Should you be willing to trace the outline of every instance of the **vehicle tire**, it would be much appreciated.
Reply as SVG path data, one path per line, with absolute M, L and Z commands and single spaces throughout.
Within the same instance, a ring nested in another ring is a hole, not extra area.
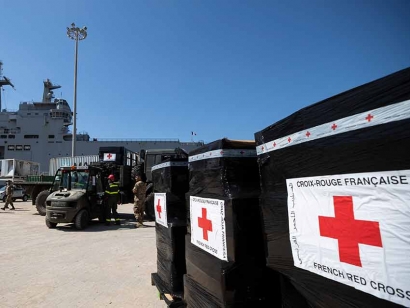
M 146 194 L 147 196 L 151 194 L 153 189 L 153 183 L 148 183 L 146 186 Z
M 58 223 L 54 223 L 50 221 L 46 218 L 45 220 L 46 222 L 47 227 L 50 229 L 56 228 L 57 224 Z
M 152 191 L 150 194 L 146 196 L 145 203 L 145 210 L 146 218 L 152 221 L 156 220 L 155 219 L 154 202 L 154 194 Z
M 75 219 L 75 225 L 76 229 L 81 230 L 85 228 L 88 224 L 90 219 L 89 220 L 89 215 L 87 211 L 88 210 L 81 210 L 77 215 Z
M 25 203 L 28 199 L 28 196 L 26 195 L 23 196 L 23 200 Z
M 36 198 L 35 203 L 38 212 L 41 216 L 45 216 L 46 214 L 46 200 L 49 194 L 49 192 L 48 190 L 44 190 L 39 193 Z

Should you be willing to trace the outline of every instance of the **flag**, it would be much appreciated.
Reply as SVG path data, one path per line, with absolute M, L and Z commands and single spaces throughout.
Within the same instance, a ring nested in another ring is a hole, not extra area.
M 195 132 L 191 131 L 191 135 L 197 135 Z

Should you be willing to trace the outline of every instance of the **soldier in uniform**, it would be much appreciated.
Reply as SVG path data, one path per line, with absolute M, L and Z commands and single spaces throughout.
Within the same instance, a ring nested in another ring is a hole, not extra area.
M 132 191 L 134 194 L 134 215 L 136 219 L 137 223 L 135 226 L 136 228 L 144 226 L 143 225 L 143 221 L 145 206 L 145 205 L 146 184 L 143 180 L 143 175 L 141 174 L 137 174 L 135 178 L 136 182 L 136 183 Z
M 3 208 L 0 209 L 5 210 L 5 208 L 8 208 L 9 203 L 11 206 L 11 210 L 15 210 L 15 208 L 12 201 L 13 194 L 13 190 L 14 191 L 12 182 L 10 181 L 11 180 L 7 181 L 7 184 L 5 192 L 7 196 L 6 199 L 5 204 Z
M 111 221 L 111 210 L 115 221 L 115 225 L 120 225 L 120 221 L 119 216 L 117 210 L 117 206 L 120 202 L 120 194 L 119 187 L 118 183 L 114 182 L 115 178 L 113 174 L 108 175 L 108 181 L 109 181 L 107 189 L 105 190 L 106 198 L 105 213 L 106 225 L 110 225 Z

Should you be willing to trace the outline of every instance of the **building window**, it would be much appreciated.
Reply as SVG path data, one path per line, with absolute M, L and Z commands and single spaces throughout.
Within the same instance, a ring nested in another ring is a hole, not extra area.
M 50 139 L 54 139 L 55 137 L 55 135 L 48 135 L 49 140 Z
M 3 139 L 7 139 L 7 135 L 1 135 L 0 138 Z
M 21 145 L 16 145 L 15 149 L 17 150 L 15 151 L 22 151 L 23 150 L 23 146 Z
M 8 138 L 11 139 L 15 139 L 15 135 L 8 135 Z
M 39 115 L 39 113 L 35 113 L 35 115 Z
M 24 138 L 27 139 L 38 139 L 39 137 L 39 135 L 24 135 Z
M 26 151 L 30 151 L 31 150 L 31 146 L 29 145 L 24 145 L 24 150 Z
M 15 146 L 13 145 L 8 145 L 8 150 L 10 151 L 14 151 L 15 150 Z
M 27 113 L 27 115 L 31 115 L 31 113 Z
M 4 133 L 7 134 L 9 133 L 9 129 L 4 129 Z

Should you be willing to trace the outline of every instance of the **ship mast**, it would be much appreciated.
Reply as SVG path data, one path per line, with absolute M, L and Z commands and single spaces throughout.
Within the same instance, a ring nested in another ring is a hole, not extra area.
M 1 101 L 2 93 L 2 87 L 8 85 L 12 87 L 14 90 L 14 85 L 11 83 L 10 79 L 5 76 L 2 76 L 2 67 L 3 63 L 4 62 L 0 61 L 0 113 L 2 109 Z
M 51 99 L 54 98 L 53 91 L 51 90 L 57 89 L 62 87 L 59 85 L 55 85 L 48 79 L 44 81 L 43 80 L 44 86 L 43 97 L 42 102 L 45 103 L 51 103 Z

